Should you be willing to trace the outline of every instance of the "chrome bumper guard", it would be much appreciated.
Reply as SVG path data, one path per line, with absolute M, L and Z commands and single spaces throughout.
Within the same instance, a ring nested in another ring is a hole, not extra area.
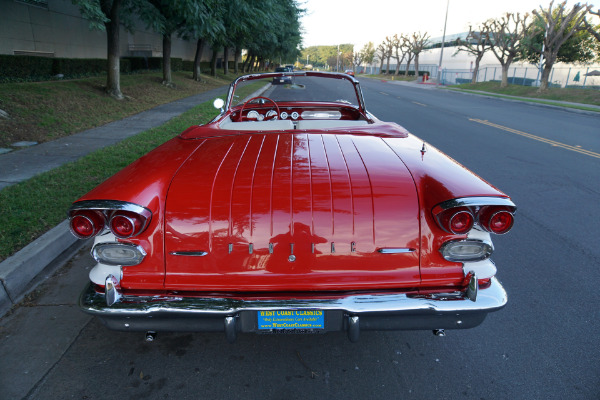
M 501 309 L 507 303 L 507 294 L 498 280 L 494 277 L 487 288 L 477 288 L 476 278 L 473 274 L 467 290 L 440 294 L 416 295 L 389 292 L 362 294 L 357 293 L 340 296 L 289 298 L 283 299 L 263 297 L 248 299 L 232 297 L 129 296 L 118 293 L 119 288 L 111 285 L 106 294 L 98 293 L 90 283 L 81 294 L 79 304 L 83 311 L 97 317 L 110 329 L 125 331 L 224 331 L 230 343 L 235 340 L 238 332 L 257 332 L 257 311 L 284 310 L 325 310 L 325 329 L 309 332 L 346 331 L 351 341 L 357 341 L 361 330 L 420 330 L 463 329 L 475 327 L 482 323 L 488 313 Z M 268 331 L 259 333 L 284 333 Z M 286 333 L 305 333 L 294 331 Z

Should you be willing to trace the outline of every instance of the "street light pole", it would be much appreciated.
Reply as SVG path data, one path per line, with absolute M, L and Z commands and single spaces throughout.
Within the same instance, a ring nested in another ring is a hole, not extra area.
M 443 34 L 439 64 L 438 71 L 438 83 L 441 84 L 442 65 L 443 59 L 443 53 L 445 42 L 445 38 L 447 21 L 449 4 L 449 0 L 447 0 L 447 4 L 445 18 Z

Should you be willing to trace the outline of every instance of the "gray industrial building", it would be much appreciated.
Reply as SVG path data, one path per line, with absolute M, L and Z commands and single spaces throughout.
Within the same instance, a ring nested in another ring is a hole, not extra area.
M 75 58 L 106 58 L 106 32 L 90 29 L 88 21 L 82 17 L 78 7 L 69 0 L 0 0 L 0 54 L 15 55 L 30 55 L 48 57 Z M 145 23 L 137 22 L 133 32 L 129 32 L 121 26 L 120 41 L 121 56 L 162 57 L 162 36 L 147 29 Z M 187 60 L 194 60 L 196 44 L 173 36 L 171 56 Z M 207 45 L 202 60 L 208 61 L 211 55 L 210 50 Z

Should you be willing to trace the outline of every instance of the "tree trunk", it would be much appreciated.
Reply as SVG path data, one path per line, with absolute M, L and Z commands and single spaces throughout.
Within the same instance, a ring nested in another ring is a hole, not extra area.
M 473 84 L 477 82 L 477 78 L 480 64 L 480 62 L 484 54 L 485 53 L 478 53 L 480 54 L 476 57 L 475 64 L 475 65 L 472 77 L 472 81 L 471 83 Z
M 397 58 L 397 64 L 395 72 L 395 76 L 398 76 L 400 71 L 401 64 L 404 59 L 404 55 L 401 59 L 399 58 Z
M 508 86 L 508 71 L 510 64 L 508 63 L 506 63 L 502 65 L 502 78 L 500 87 L 505 88 Z
M 253 55 L 251 55 L 247 60 L 247 65 L 245 71 L 247 73 L 249 73 L 250 72 L 253 65 L 255 56 Z
M 246 59 L 243 63 L 241 69 L 242 73 L 245 73 L 246 71 L 247 66 L 251 57 L 250 53 L 248 52 Z
M 205 42 L 201 39 L 198 39 L 196 48 L 196 52 L 194 61 L 193 74 L 193 78 L 196 82 L 201 80 L 201 70 L 200 65 Z
M 230 50 L 226 45 L 224 49 L 224 53 L 223 70 L 225 75 L 227 75 L 229 72 L 229 54 Z
M 384 59 L 382 56 L 379 70 L 379 74 L 383 74 L 382 70 L 383 70 Z
M 171 71 L 171 33 L 163 35 L 163 58 L 162 62 L 163 74 L 163 80 L 162 84 L 168 87 L 173 87 Z
M 415 68 L 415 77 L 417 81 L 419 78 L 419 56 L 417 53 L 415 56 L 415 62 L 414 60 Z
M 241 49 L 238 47 L 236 47 L 234 51 L 234 73 L 237 75 L 239 72 L 238 61 L 241 55 Z
M 119 100 L 123 99 L 123 95 L 120 89 L 120 46 L 119 39 L 120 27 L 119 16 L 120 0 L 114 0 L 111 7 L 107 16 L 111 20 L 105 24 L 107 36 L 107 85 L 106 90 L 109 95 Z
M 217 47 L 213 45 L 211 63 L 211 76 L 216 77 L 217 63 L 217 59 L 218 47 Z
M 404 76 L 407 77 L 409 72 L 409 69 L 412 59 L 409 58 L 407 61 L 407 63 Z
M 389 72 L 390 64 L 390 58 L 392 58 L 388 56 L 387 60 L 386 69 L 386 75 L 390 75 L 390 70 Z
M 553 64 L 546 63 L 542 72 L 541 80 L 540 85 L 538 92 L 543 92 L 547 90 L 549 86 L 549 79 Z

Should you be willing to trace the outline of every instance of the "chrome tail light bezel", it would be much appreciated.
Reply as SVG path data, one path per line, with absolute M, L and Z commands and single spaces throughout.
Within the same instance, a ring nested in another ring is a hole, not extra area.
M 507 233 L 514 226 L 514 215 L 517 207 L 510 199 L 502 197 L 469 197 L 453 199 L 443 202 L 437 205 L 431 210 L 435 221 L 441 229 L 448 233 L 457 234 L 466 234 L 471 230 L 476 227 L 490 233 L 501 234 Z M 455 216 L 463 212 L 469 212 L 473 217 L 474 222 L 469 230 L 457 232 L 452 229 L 449 222 Z M 507 212 L 511 217 L 511 222 L 508 228 L 500 232 L 496 232 L 490 228 L 489 222 L 496 214 Z
M 108 227 L 115 236 L 121 239 L 131 238 L 140 235 L 148 226 L 152 218 L 152 212 L 148 209 L 142 206 L 132 203 L 122 201 L 108 200 L 84 200 L 73 204 L 68 211 L 71 231 L 75 236 L 81 239 L 89 239 L 101 233 Z M 91 236 L 83 237 L 74 230 L 72 225 L 74 217 L 90 215 L 88 213 L 95 213 L 101 216 L 103 220 L 102 229 L 98 229 Z M 134 227 L 132 234 L 127 236 L 119 235 L 110 228 L 112 219 L 116 216 L 123 216 L 129 219 Z

